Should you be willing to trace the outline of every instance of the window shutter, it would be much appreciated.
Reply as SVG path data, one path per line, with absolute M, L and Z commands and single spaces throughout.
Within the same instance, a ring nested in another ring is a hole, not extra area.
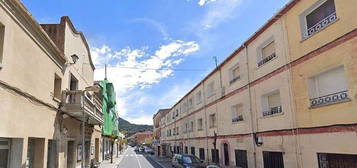
M 268 102 L 269 108 L 281 106 L 280 97 L 279 91 L 278 93 L 275 93 L 269 96 L 268 97 Z
M 262 49 L 262 59 L 264 59 L 271 55 L 275 53 L 275 46 L 274 41 L 270 43 Z
M 316 97 L 324 96 L 329 94 L 336 93 L 338 92 L 347 90 L 346 78 L 344 72 L 343 67 L 339 67 L 339 68 L 334 69 L 321 74 L 315 77 L 315 90 L 317 93 Z

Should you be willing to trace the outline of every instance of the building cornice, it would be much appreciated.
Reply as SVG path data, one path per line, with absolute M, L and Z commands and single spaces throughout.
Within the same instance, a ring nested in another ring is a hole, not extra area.
M 95 67 L 92 60 L 90 49 L 87 41 L 83 33 L 83 32 L 77 30 L 74 26 L 72 22 L 69 18 L 68 16 L 65 16 L 61 17 L 61 24 L 69 23 L 68 24 L 73 33 L 80 36 L 82 41 L 85 46 L 89 57 L 89 61 L 91 66 L 94 71 L 95 69 Z
M 4 9 L 14 20 L 35 42 L 50 58 L 60 69 L 63 69 L 65 64 L 67 61 L 66 57 L 64 55 L 55 44 L 47 34 L 42 28 L 39 23 L 35 20 L 29 12 L 19 0 L 3 0 L 5 1 L 0 1 L 1 5 Z

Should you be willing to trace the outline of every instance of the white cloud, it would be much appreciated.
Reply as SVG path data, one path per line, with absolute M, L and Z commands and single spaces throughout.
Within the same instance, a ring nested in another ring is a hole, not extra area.
M 181 99 L 191 88 L 192 90 L 193 83 L 187 80 L 177 85 L 174 85 L 170 90 L 170 91 L 163 95 L 158 101 L 159 105 L 163 107 L 170 107 L 174 105 L 174 103 L 175 103 Z
M 149 48 L 145 47 L 137 49 L 133 49 L 129 47 L 124 48 L 116 51 L 108 46 L 104 45 L 98 48 L 95 47 L 91 48 L 91 51 L 94 63 L 97 68 L 95 72 L 95 80 L 100 80 L 104 79 L 104 63 L 108 64 L 107 72 L 107 77 L 109 81 L 113 82 L 117 93 L 117 100 L 119 116 L 124 117 L 133 121 L 136 119 L 134 118 L 129 118 L 128 114 L 131 110 L 133 106 L 139 106 L 149 102 L 149 96 L 139 90 L 141 89 L 150 87 L 154 84 L 157 84 L 163 79 L 173 75 L 173 67 L 179 64 L 183 61 L 184 57 L 199 50 L 199 45 L 193 41 L 184 42 L 186 41 L 177 40 L 176 41 L 172 41 L 165 45 L 160 46 L 156 51 L 149 53 Z M 136 120 L 139 122 L 145 122 L 141 116 Z
M 216 1 L 217 0 L 199 0 L 198 5 L 202 6 L 208 4 L 208 3 Z
M 240 5 L 242 2 L 242 0 L 220 0 L 215 3 L 211 5 L 209 5 L 206 13 L 201 21 L 201 27 L 202 25 L 204 29 L 209 29 L 218 25 L 223 22 L 233 18 L 236 17 L 239 12 L 237 9 Z M 216 0 L 201 0 L 199 1 L 204 1 L 203 4 L 207 3 L 207 1 L 211 2 Z
M 139 124 L 143 124 L 152 125 L 153 123 L 152 115 L 141 115 L 137 117 L 130 117 L 124 118 L 131 123 Z
M 155 20 L 147 18 L 137 18 L 132 21 L 134 22 L 141 22 L 151 25 L 157 29 L 161 34 L 164 38 L 165 39 L 169 39 L 169 33 L 167 31 L 166 27 L 161 23 Z

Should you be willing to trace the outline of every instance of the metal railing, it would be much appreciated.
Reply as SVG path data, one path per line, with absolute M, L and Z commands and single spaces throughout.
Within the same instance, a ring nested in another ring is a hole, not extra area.
M 318 32 L 332 23 L 337 20 L 337 17 L 336 12 L 334 12 L 328 16 L 320 21 L 316 24 L 307 29 L 307 32 L 305 34 L 305 38 L 310 36 Z
M 348 97 L 348 91 L 346 90 L 344 91 L 343 91 L 319 97 L 310 99 L 310 103 L 312 108 L 315 107 L 323 106 L 333 104 L 350 100 Z
M 77 90 L 71 91 L 65 90 L 67 91 L 63 91 L 63 96 L 62 101 L 64 109 L 64 111 L 71 112 L 82 112 L 82 110 L 85 110 L 85 112 L 91 113 L 97 116 L 98 117 L 102 118 L 103 113 L 102 112 L 102 104 L 98 97 L 97 99 L 95 94 L 91 95 L 87 93 L 85 92 L 87 91 Z
M 231 80 L 230 79 L 230 84 L 234 83 L 235 82 L 240 79 L 240 76 L 238 76 L 236 77 Z
M 277 114 L 282 112 L 282 106 L 279 106 L 275 107 L 271 107 L 270 110 L 264 111 L 263 112 L 263 116 L 267 116 Z
M 275 53 L 274 53 L 270 55 L 258 62 L 258 67 L 259 67 L 268 62 L 277 56 L 276 55 Z
M 243 121 L 244 120 L 242 115 L 237 116 L 239 117 L 232 118 L 232 122 L 236 122 Z

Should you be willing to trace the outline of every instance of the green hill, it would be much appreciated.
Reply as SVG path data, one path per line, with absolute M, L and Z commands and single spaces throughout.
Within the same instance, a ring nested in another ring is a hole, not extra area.
M 136 132 L 153 131 L 153 126 L 151 125 L 143 125 L 133 124 L 129 122 L 124 119 L 119 117 L 119 130 L 124 133 L 125 133 L 127 137 L 132 135 L 136 133 Z

